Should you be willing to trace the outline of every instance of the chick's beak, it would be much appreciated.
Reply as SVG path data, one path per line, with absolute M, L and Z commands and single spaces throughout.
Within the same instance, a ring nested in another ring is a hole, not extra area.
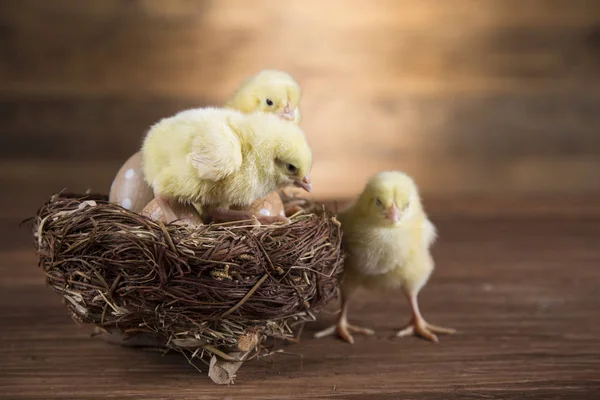
M 292 121 L 295 117 L 295 113 L 289 102 L 288 102 L 284 109 L 278 114 L 285 119 Z
M 303 189 L 308 192 L 312 192 L 312 186 L 309 175 L 302 178 L 295 178 L 294 181 L 294 185 Z
M 385 218 L 390 220 L 394 222 L 398 222 L 400 219 L 400 211 L 394 202 L 385 212 Z

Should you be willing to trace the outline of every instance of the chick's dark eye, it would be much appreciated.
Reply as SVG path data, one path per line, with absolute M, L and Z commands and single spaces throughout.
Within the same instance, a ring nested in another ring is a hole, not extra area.
M 298 172 L 298 168 L 292 164 L 287 164 L 286 168 L 289 173 L 294 174 Z
M 380 199 L 376 199 L 376 200 L 375 202 L 378 207 L 382 207 L 383 204 L 382 203 Z
M 274 103 L 273 102 L 271 99 L 267 98 L 266 100 L 266 104 L 269 106 L 273 106 Z

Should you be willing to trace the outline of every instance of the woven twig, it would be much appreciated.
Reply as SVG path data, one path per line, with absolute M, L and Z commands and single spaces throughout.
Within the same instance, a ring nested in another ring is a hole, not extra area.
M 321 206 L 308 204 L 305 212 L 294 215 L 290 225 L 253 226 L 243 222 L 192 227 L 175 224 L 165 225 L 111 203 L 103 196 L 54 195 L 38 212 L 34 225 L 35 244 L 39 255 L 39 265 L 45 271 L 48 284 L 64 297 L 66 305 L 75 320 L 129 337 L 140 333 L 161 335 L 170 348 L 191 353 L 193 357 L 216 355 L 226 359 L 229 351 L 259 351 L 261 343 L 268 338 L 295 340 L 293 325 L 314 319 L 313 313 L 335 297 L 342 262 L 340 226 L 335 217 Z

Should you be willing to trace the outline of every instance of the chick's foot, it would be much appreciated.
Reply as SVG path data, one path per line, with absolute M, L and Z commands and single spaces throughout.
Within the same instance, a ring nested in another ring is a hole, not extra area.
M 306 205 L 307 201 L 307 200 L 303 199 L 299 199 L 297 200 L 293 200 L 286 203 L 284 207 L 284 211 L 286 216 L 291 216 L 299 212 L 304 211 L 303 205 Z
M 404 337 L 414 335 L 419 336 L 427 340 L 437 343 L 440 342 L 436 334 L 452 334 L 456 333 L 456 329 L 446 328 L 427 323 L 423 318 L 413 318 L 409 324 L 404 328 L 396 333 L 396 337 Z
M 327 328 L 314 334 L 314 338 L 322 338 L 327 336 L 331 336 L 335 334 L 350 344 L 354 343 L 353 337 L 350 333 L 369 335 L 373 335 L 375 332 L 371 329 L 357 326 L 346 323 L 338 323 Z

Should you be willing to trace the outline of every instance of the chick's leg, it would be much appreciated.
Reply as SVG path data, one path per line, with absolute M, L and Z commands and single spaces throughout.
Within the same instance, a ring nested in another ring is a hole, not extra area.
M 342 309 L 338 318 L 336 326 L 336 331 L 339 336 L 346 341 L 352 344 L 354 340 L 351 334 L 352 333 L 368 335 L 373 335 L 374 331 L 368 328 L 356 326 L 348 323 L 347 319 L 347 315 L 350 293 L 345 293 L 342 290 Z
M 403 337 L 412 335 L 416 335 L 433 342 L 437 343 L 439 340 L 436 334 L 452 334 L 456 332 L 456 330 L 442 327 L 431 324 L 426 321 L 421 314 L 418 303 L 418 291 L 407 291 L 407 295 L 412 313 L 412 318 L 408 325 L 397 333 L 397 337 Z
M 348 323 L 347 318 L 348 307 L 350 295 L 354 292 L 354 288 L 351 289 L 347 288 L 342 288 L 341 292 L 342 296 L 341 300 L 342 304 L 340 313 L 336 324 L 315 334 L 314 338 L 320 338 L 336 334 L 341 338 L 349 343 L 353 344 L 354 340 L 351 333 L 370 335 L 375 334 L 372 329 L 352 325 Z

